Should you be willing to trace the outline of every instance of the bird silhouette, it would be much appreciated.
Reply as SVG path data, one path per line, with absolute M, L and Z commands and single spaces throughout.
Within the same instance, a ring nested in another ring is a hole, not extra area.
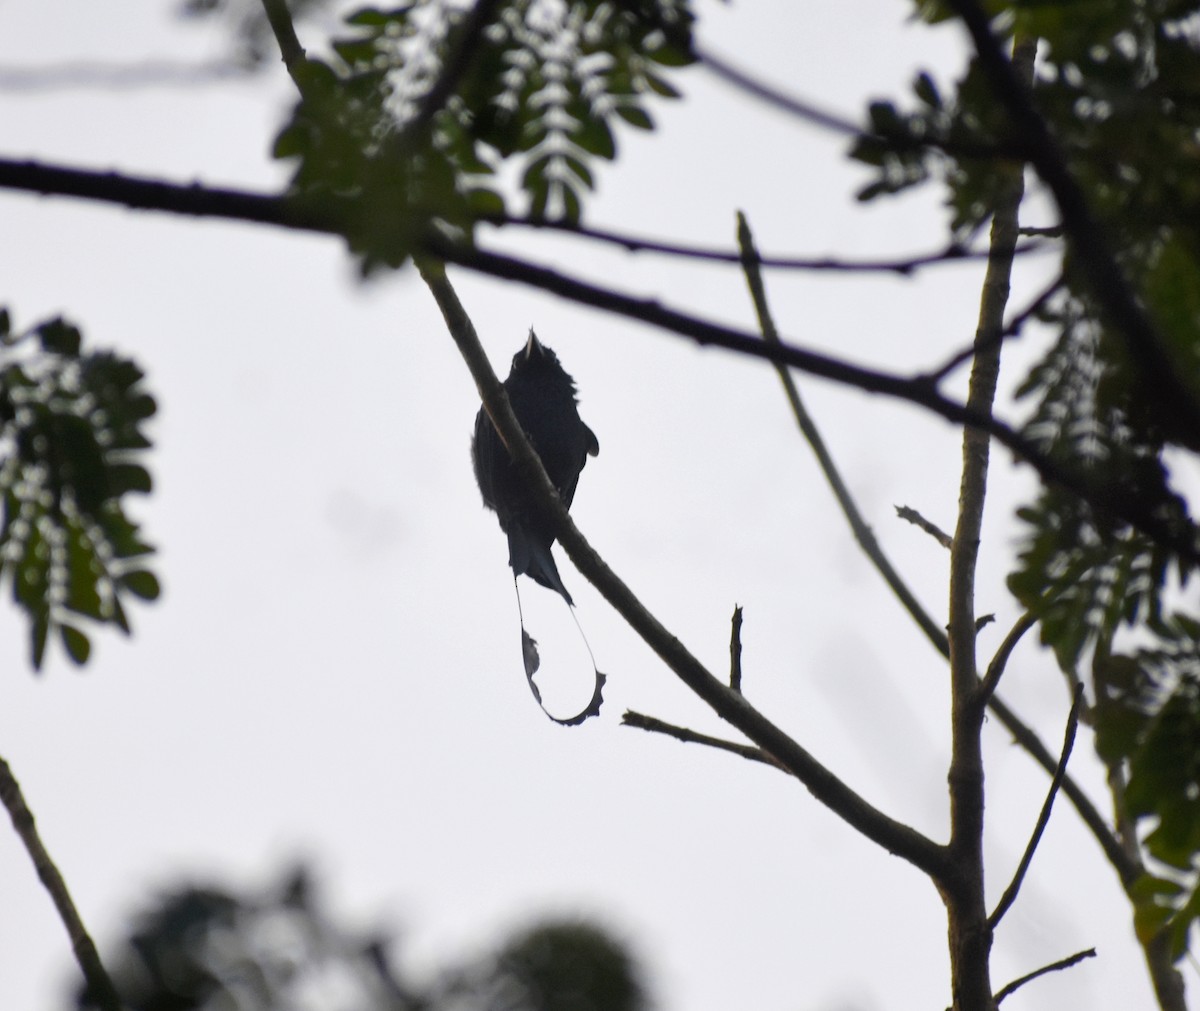
M 514 412 L 566 508 L 570 508 L 586 457 L 599 454 L 598 438 L 579 416 L 575 384 L 552 350 L 539 341 L 531 327 L 526 345 L 514 355 L 509 375 L 503 384 Z M 501 529 L 507 534 L 513 575 L 526 574 L 543 586 L 559 592 L 570 606 L 574 603 L 561 579 L 550 549 L 555 537 L 547 515 L 537 506 L 484 408 L 477 413 L 472 449 L 473 468 L 485 505 L 496 512 Z

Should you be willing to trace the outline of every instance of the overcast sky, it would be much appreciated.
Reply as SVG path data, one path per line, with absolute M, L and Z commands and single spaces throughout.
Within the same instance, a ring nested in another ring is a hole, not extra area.
M 478 398 L 429 295 L 411 269 L 363 286 L 337 240 L 0 192 L 0 296 L 23 326 L 60 311 L 83 325 L 89 343 L 135 356 L 159 398 L 152 496 L 134 506 L 159 554 L 164 599 L 133 610 L 134 638 L 98 633 L 91 665 L 81 674 L 54 649 L 42 677 L 29 673 L 24 627 L 9 607 L 0 611 L 0 752 L 12 765 L 84 916 L 104 948 L 159 889 L 184 877 L 260 888 L 292 858 L 312 859 L 334 906 L 350 925 L 384 921 L 402 930 L 402 958 L 419 971 L 474 952 L 536 915 L 579 912 L 598 917 L 634 945 L 664 1011 L 932 1009 L 949 1004 L 944 912 L 933 887 L 912 868 L 861 839 L 778 771 L 618 725 L 626 707 L 719 735 L 718 725 L 559 554 L 563 574 L 609 687 L 603 716 L 576 730 L 551 725 L 525 686 L 505 542 L 474 486 L 467 449 Z M 939 839 L 945 838 L 946 666 L 910 623 L 855 547 L 769 368 L 539 294 L 457 272 L 451 275 L 500 373 L 532 324 L 579 382 L 581 411 L 602 446 L 581 477 L 573 514 L 595 547 L 677 636 L 717 673 L 727 666 L 730 611 L 742 604 L 746 695 L 870 800 Z M 176 21 L 166 0 L 0 0 L 0 154 L 269 192 L 287 177 L 268 151 L 293 97 L 282 68 L 202 86 L 46 87 L 16 72 L 83 62 L 199 61 L 228 52 L 224 31 Z M 732 248 L 736 210 L 745 210 L 764 253 L 874 255 L 928 251 L 946 240 L 937 194 L 862 208 L 852 198 L 866 176 L 844 160 L 845 141 L 773 112 L 694 69 L 680 76 L 686 101 L 656 108 L 656 134 L 619 134 L 620 162 L 600 171 L 588 221 L 659 237 Z M 901 93 L 919 66 L 953 76 L 964 48 L 956 29 L 913 26 L 899 0 L 699 5 L 701 38 L 714 50 L 814 103 L 854 116 L 870 96 Z M 1060 803 L 1019 902 L 998 930 L 995 985 L 1091 945 L 1101 957 L 1020 991 L 1005 1008 L 1127 1011 L 1151 1000 L 1119 884 L 1069 806 Z M 945 616 L 947 552 L 893 513 L 902 504 L 953 527 L 960 440 L 952 427 L 906 406 L 802 378 L 802 390 L 875 533 L 934 616 Z M 941 361 L 972 338 L 982 268 L 958 264 L 905 280 L 888 276 L 769 275 L 774 315 L 787 338 L 855 361 L 906 371 Z M 14 835 L 0 832 L 0 1008 L 57 1009 L 75 981 L 64 932 Z M 536 259 L 722 321 L 752 327 L 753 312 L 736 269 L 675 263 L 534 236 L 507 244 Z M 1042 802 L 1047 779 L 992 720 L 987 727 L 989 889 L 1003 890 Z M 986 657 L 1017 616 L 1003 583 L 1018 532 L 1011 515 L 1031 479 L 996 453 L 977 608 L 998 618 L 979 638 Z M 1001 689 L 1057 751 L 1068 704 L 1061 676 L 1031 635 L 1017 650 Z M 549 642 L 568 617 L 555 595 L 524 585 L 530 631 Z M 590 688 L 571 670 L 547 671 L 546 695 L 567 709 Z M 1073 769 L 1106 810 L 1089 736 L 1082 734 Z M 1018 271 L 1015 305 L 1037 292 L 1049 262 Z M 1005 364 L 1010 391 L 1039 346 L 1031 337 Z M 308 25 L 303 42 L 317 47 L 326 29 Z

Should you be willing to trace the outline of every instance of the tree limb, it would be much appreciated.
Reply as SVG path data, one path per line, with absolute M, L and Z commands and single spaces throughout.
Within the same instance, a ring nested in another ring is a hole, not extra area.
M 742 263 L 742 252 L 667 242 L 603 228 L 591 227 L 571 221 L 530 218 L 504 214 L 489 214 L 480 219 L 499 227 L 516 227 L 555 232 L 618 246 L 630 252 L 644 252 L 712 262 Z M 922 267 L 987 259 L 988 251 L 969 249 L 957 242 L 952 242 L 939 250 L 893 259 L 851 259 L 839 257 L 764 256 L 758 253 L 758 263 L 765 268 L 824 272 L 869 273 L 876 272 L 910 276 Z M 1046 243 L 1032 242 L 1019 245 L 1016 251 L 1018 255 L 1047 250 L 1053 248 Z
M 514 280 L 576 302 L 641 321 L 694 340 L 789 366 L 829 380 L 915 404 L 951 422 L 984 430 L 1033 467 L 1047 484 L 1057 484 L 1091 504 L 1098 513 L 1125 522 L 1189 562 L 1200 560 L 1200 552 L 1188 531 L 1177 531 L 1126 489 L 1099 483 L 1064 467 L 1007 424 L 943 395 L 925 376 L 906 377 L 861 367 L 787 343 L 772 345 L 752 335 L 665 307 L 655 300 L 636 298 L 614 290 L 603 288 L 518 259 L 455 242 L 431 231 L 421 243 L 425 254 L 493 277 Z M 131 207 L 202 217 L 215 217 L 343 236 L 347 225 L 337 208 L 298 197 L 272 196 L 192 185 L 182 186 L 112 173 L 100 173 L 42 165 L 35 162 L 0 159 L 0 188 L 79 197 Z
M 9 813 L 15 830 L 25 847 L 44 886 L 49 893 L 69 936 L 75 956 L 84 977 L 89 998 L 95 1001 L 102 1011 L 121 1011 L 121 1001 L 71 897 L 65 881 L 41 840 L 33 815 L 26 803 L 19 785 L 6 761 L 0 757 L 0 801 Z
M 1061 756 L 1043 805 L 1028 843 L 1011 881 L 988 919 L 988 927 L 993 931 L 1015 900 L 1041 838 L 1049 821 L 1054 801 L 1065 776 L 1068 761 L 1074 744 L 1083 697 L 1082 685 L 1077 685 L 1070 708 Z
M 975 582 L 988 476 L 990 437 L 983 428 L 964 429 L 958 518 L 952 541 L 950 565 L 949 623 L 951 712 L 950 813 L 950 849 L 956 872 L 956 886 L 942 893 L 948 912 L 952 988 L 955 1009 L 987 1008 L 991 1000 L 990 955 L 993 934 L 987 919 L 984 886 L 984 769 L 982 755 L 983 707 L 978 704 L 977 627 L 975 612 Z M 1000 370 L 1001 340 L 1008 297 L 1023 186 L 1023 166 L 1010 166 L 993 210 L 990 246 L 992 252 L 984 280 L 966 405 L 980 415 L 991 416 Z M 1036 42 L 1018 42 L 1015 55 L 1025 76 L 1032 76 Z
M 994 693 L 1012 652 L 1024 634 L 1036 625 L 1038 618 L 1031 612 L 1025 612 L 1017 621 L 1004 639 L 989 665 L 986 675 L 980 682 L 978 688 L 978 702 L 981 706 L 987 704 Z
M 628 709 L 622 716 L 622 724 L 628 726 L 666 735 L 686 743 L 696 743 L 734 754 L 749 760 L 771 765 L 785 772 L 790 771 L 762 749 L 707 735 L 654 718 Z
M 863 518 L 814 422 L 804 406 L 790 372 L 784 364 L 776 362 L 775 366 L 799 429 L 810 446 L 858 544 L 916 623 L 937 648 L 945 639 L 945 633 L 922 606 L 880 547 L 870 527 Z M 765 288 L 759 268 L 760 261 L 746 217 L 738 212 L 738 240 L 742 263 L 764 341 L 768 344 L 779 346 L 780 340 L 766 297 Z
M 1040 968 L 1019 978 L 1008 984 L 995 994 L 994 1002 L 997 1006 L 1008 996 L 1027 983 L 1043 975 L 1056 971 L 1060 971 L 1073 966 L 1086 959 L 1097 956 L 1095 948 L 1090 948 Z
M 646 608 L 594 550 L 571 519 L 517 421 L 471 323 L 440 263 L 420 258 L 417 267 L 441 309 L 448 328 L 476 382 L 486 410 L 510 451 L 515 465 L 553 525 L 555 535 L 577 568 L 688 688 L 710 706 L 719 717 L 745 735 L 805 785 L 813 796 L 869 839 L 937 879 L 944 870 L 944 848 L 911 827 L 888 816 L 871 805 L 736 692 L 713 675 Z

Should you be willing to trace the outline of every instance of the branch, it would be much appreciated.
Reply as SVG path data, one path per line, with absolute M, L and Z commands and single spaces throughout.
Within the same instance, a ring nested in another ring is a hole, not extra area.
M 646 608 L 594 550 L 573 523 L 515 417 L 469 319 L 440 263 L 419 259 L 417 268 L 437 301 L 450 332 L 476 382 L 488 414 L 511 453 L 515 465 L 552 524 L 556 536 L 574 564 L 687 687 L 711 707 L 717 715 L 746 736 L 792 775 L 796 776 L 817 799 L 863 835 L 936 879 L 943 873 L 944 849 L 921 833 L 876 809 L 737 693 L 709 672 Z
M 1040 310 L 1053 295 L 1065 285 L 1065 277 L 1060 274 L 1053 282 L 1044 289 L 999 332 L 991 339 L 998 345 L 1010 337 L 1018 334 L 1030 317 Z M 959 366 L 972 358 L 977 351 L 974 342 L 970 347 L 954 354 L 941 367 L 921 374 L 924 379 L 935 384 L 939 383 Z M 1014 256 L 1024 247 L 1018 245 L 1014 249 Z
M 422 244 L 426 255 L 491 276 L 516 281 L 572 301 L 650 324 L 662 330 L 690 338 L 700 344 L 723 347 L 736 352 L 791 367 L 871 393 L 880 394 L 915 404 L 949 421 L 989 434 L 1034 468 L 1046 483 L 1060 486 L 1093 506 L 1098 512 L 1131 525 L 1188 562 L 1200 561 L 1200 550 L 1188 531 L 1178 532 L 1133 491 L 1115 486 L 1094 484 L 1089 476 L 1067 469 L 1010 426 L 970 404 L 962 404 L 946 396 L 920 376 L 906 377 L 861 367 L 790 344 L 771 344 L 752 334 L 710 322 L 662 305 L 655 299 L 640 299 L 511 257 L 464 244 L 431 231 Z
M 1088 958 L 1097 956 L 1095 948 L 1090 948 L 1038 969 L 1009 983 L 996 994 L 994 998 L 995 1005 L 999 1005 L 1004 999 L 1025 984 L 1041 976 L 1051 972 L 1064 970 Z
M 952 546 L 952 538 L 931 521 L 927 519 L 914 508 L 907 506 L 894 506 L 897 517 L 916 526 L 929 535 L 944 548 L 949 550 Z
M 946 637 L 942 628 L 930 617 L 881 549 L 870 527 L 864 520 L 816 426 L 803 404 L 790 372 L 781 362 L 775 365 L 798 426 L 811 448 L 859 545 L 917 624 L 937 648 Z M 738 213 L 738 239 L 743 266 L 763 337 L 767 345 L 781 346 L 779 336 L 771 315 L 759 266 L 760 261 L 745 214 Z
M 121 1011 L 121 1001 L 75 906 L 62 876 L 41 840 L 32 813 L 26 803 L 19 785 L 6 761 L 0 757 L 0 800 L 9 813 L 15 830 L 25 847 L 44 886 L 49 893 L 69 936 L 75 956 L 85 980 L 87 996 L 98 1004 L 102 1011 Z
M 739 606 L 735 606 L 731 622 L 731 632 L 730 653 L 731 657 L 730 676 L 730 688 L 735 692 L 741 695 L 742 687 L 742 656 L 741 629 L 743 621 L 743 609 Z
M 1060 759 L 1032 834 L 1012 879 L 987 921 L 989 929 L 993 931 L 1015 900 L 1050 817 L 1054 801 L 1065 777 L 1067 764 L 1074 744 L 1083 697 L 1082 684 L 1076 687 L 1070 710 Z
M 300 84 L 297 74 L 306 60 L 306 54 L 298 39 L 286 0 L 262 0 L 262 6 L 281 53 L 281 57 L 289 74 L 299 89 Z
M 895 150 L 932 149 L 963 158 L 971 158 L 1023 160 L 1025 152 L 1007 145 L 985 141 L 948 140 L 902 133 L 877 134 L 844 117 L 819 108 L 752 77 L 722 58 L 693 44 L 692 51 L 699 61 L 716 76 L 747 94 L 798 119 L 827 130 L 857 139 L 872 140 Z
M 990 435 L 978 427 L 964 430 L 958 518 L 951 545 L 948 637 L 950 646 L 951 757 L 948 775 L 950 810 L 950 848 L 959 886 L 944 895 L 948 914 L 954 1007 L 988 1007 L 992 997 L 989 963 L 992 935 L 985 906 L 983 841 L 985 796 L 982 744 L 983 706 L 978 705 L 977 642 L 975 584 L 990 459 Z M 991 255 L 984 280 L 966 405 L 981 415 L 992 415 L 999 374 L 1004 315 L 1008 300 L 1019 213 L 1024 190 L 1022 165 L 1008 166 L 994 207 L 990 241 Z M 1022 40 L 1015 49 L 1024 74 L 1032 76 L 1036 43 Z
M 1181 377 L 1166 343 L 1119 266 L 1108 236 L 1092 213 L 1083 191 L 1070 171 L 1062 149 L 1033 103 L 1029 85 L 1021 79 L 991 29 L 988 16 L 976 0 L 949 0 L 949 5 L 965 25 L 972 38 L 982 68 L 1002 106 L 1006 109 L 1028 158 L 1055 198 L 1063 229 L 1071 241 L 1071 254 L 1089 281 L 1093 296 L 1112 324 L 1124 336 L 1131 353 L 1147 371 L 1146 384 L 1163 402 L 1160 410 L 1177 415 L 1181 427 L 1200 431 L 1200 404 Z
M 123 206 L 137 210 L 153 210 L 194 217 L 209 217 L 268 225 L 332 235 L 342 235 L 342 224 L 334 213 L 319 210 L 299 199 L 193 184 L 189 186 L 109 172 L 100 172 L 46 165 L 37 162 L 0 159 L 0 187 L 39 194 L 75 197 Z
M 785 772 L 790 771 L 770 755 L 758 748 L 699 733 L 628 709 L 622 716 L 622 724 L 628 726 L 666 735 L 686 743 L 697 743 L 734 754 L 749 760 L 771 765 Z
M 986 705 L 994 693 L 1012 652 L 1026 632 L 1036 625 L 1038 618 L 1031 612 L 1026 612 L 1019 618 L 1001 644 L 989 665 L 987 672 L 977 688 L 979 704 Z
M 1079 786 L 1069 775 L 1065 775 L 1061 787 L 1076 809 L 1080 816 L 1101 846 L 1108 860 L 1117 872 L 1124 886 L 1127 890 L 1142 872 L 1140 864 L 1126 852 L 1104 818 Z M 1057 775 L 1057 761 L 1034 731 L 998 696 L 992 696 L 987 705 L 1012 735 L 1015 742 L 1049 773 Z
M 522 217 L 505 214 L 487 214 L 480 219 L 498 227 L 518 227 L 557 232 L 622 247 L 630 252 L 646 252 L 714 262 L 739 263 L 743 260 L 740 252 L 656 240 L 608 229 L 591 227 L 567 221 Z M 759 256 L 759 264 L 766 268 L 838 272 L 880 272 L 910 276 L 919 268 L 940 264 L 984 260 L 989 255 L 987 251 L 968 249 L 955 241 L 938 250 L 896 259 L 851 259 L 831 257 Z M 1017 247 L 1016 254 L 1021 255 L 1050 249 L 1050 245 L 1040 242 L 1028 242 Z

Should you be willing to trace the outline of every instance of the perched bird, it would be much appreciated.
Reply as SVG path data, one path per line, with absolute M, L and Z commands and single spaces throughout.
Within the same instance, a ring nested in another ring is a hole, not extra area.
M 598 438 L 578 415 L 575 382 L 563 368 L 554 352 L 543 345 L 531 329 L 526 345 L 513 358 L 510 372 L 503 384 L 516 417 L 521 424 L 565 506 L 570 509 L 579 477 L 588 457 L 598 455 Z M 550 549 L 555 538 L 545 514 L 537 508 L 484 408 L 477 413 L 472 449 L 474 471 L 485 505 L 497 513 L 500 527 L 508 535 L 510 562 L 515 576 L 523 573 L 558 593 L 573 607 L 573 600 L 562 582 Z

